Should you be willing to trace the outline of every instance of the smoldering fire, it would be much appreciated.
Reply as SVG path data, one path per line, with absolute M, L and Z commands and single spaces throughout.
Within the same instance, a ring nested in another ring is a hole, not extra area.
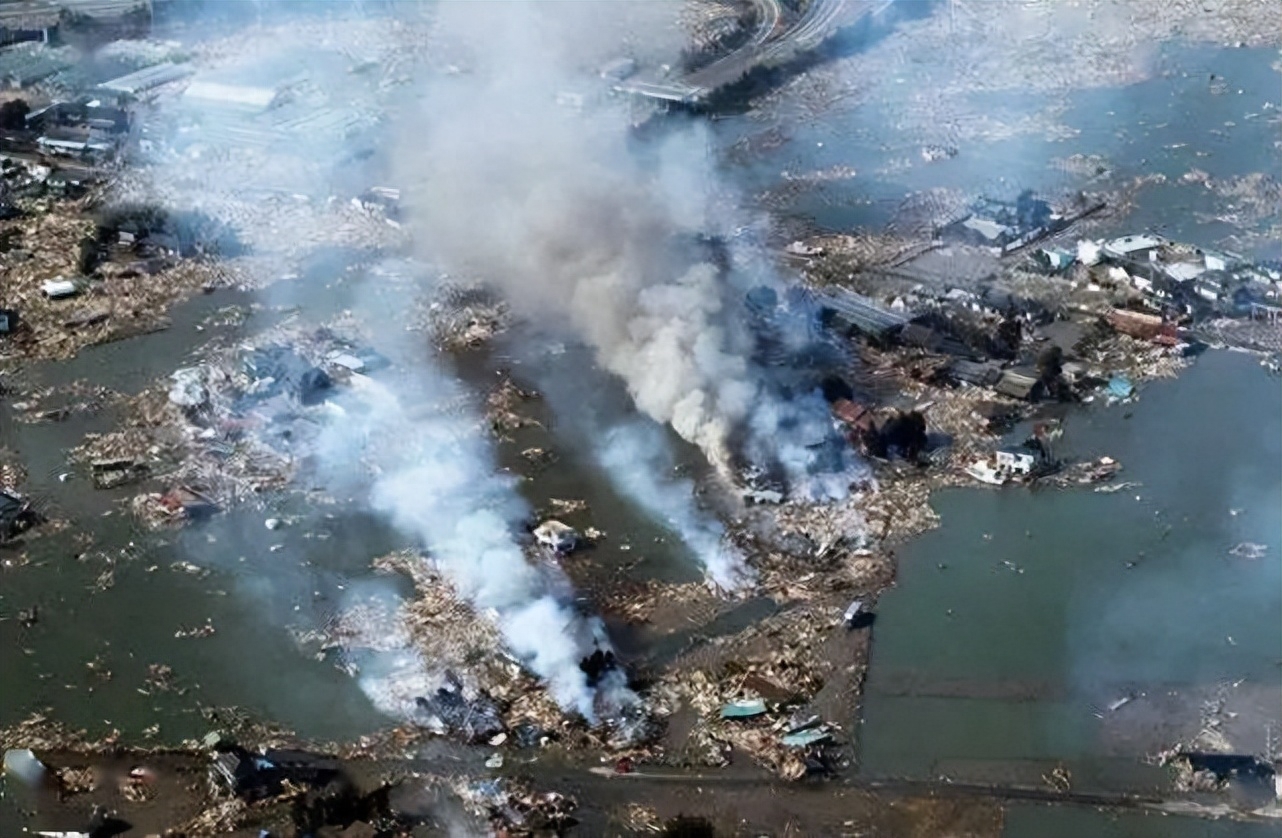
M 550 40 L 548 19 L 573 13 L 559 9 L 456 4 L 444 18 L 470 46 L 471 74 L 428 89 L 423 116 L 396 157 L 411 202 L 413 230 L 426 255 L 461 271 L 473 271 L 498 286 L 520 314 L 543 324 L 566 328 L 593 348 L 598 364 L 622 378 L 638 409 L 699 447 L 722 474 L 734 480 L 736 460 L 746 456 L 757 469 L 784 473 L 794 497 L 818 501 L 844 496 L 859 467 L 848 458 L 831 461 L 814 455 L 815 442 L 833 434 L 823 400 L 783 398 L 751 358 L 753 337 L 740 318 L 744 282 L 709 263 L 689 265 L 670 243 L 682 237 L 722 232 L 733 216 L 716 205 L 720 195 L 698 131 L 675 133 L 644 159 L 630 149 L 627 110 L 611 99 L 572 110 L 554 106 L 555 94 L 581 80 L 583 57 L 574 40 Z M 635 495 L 636 483 L 625 480 L 621 488 Z
M 614 714 L 636 702 L 618 669 L 591 683 L 580 664 L 597 650 L 612 651 L 601 622 L 572 608 L 570 584 L 554 565 L 529 563 L 514 535 L 529 512 L 510 478 L 497 474 L 488 445 L 473 416 L 440 407 L 411 417 L 395 394 L 381 383 L 358 377 L 355 397 L 341 408 L 343 414 L 328 426 L 319 449 L 325 466 L 350 476 L 360 464 L 378 474 L 370 491 L 371 505 L 424 545 L 439 570 L 477 610 L 493 613 L 506 646 L 521 662 L 546 682 L 551 694 L 561 706 L 594 720 L 601 711 Z M 459 403 L 456 385 L 432 366 L 420 369 L 416 377 L 427 403 L 439 406 Z M 395 677 L 414 683 L 414 657 L 402 658 Z

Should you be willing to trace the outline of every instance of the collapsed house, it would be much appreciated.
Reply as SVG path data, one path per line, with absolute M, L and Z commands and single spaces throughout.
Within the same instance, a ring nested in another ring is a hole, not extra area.
M 470 698 L 465 696 L 462 684 L 452 673 L 447 673 L 445 684 L 428 695 L 415 698 L 416 722 L 440 735 L 449 734 L 456 736 L 469 743 L 477 743 L 489 740 L 505 730 L 498 705 L 482 692 Z
M 886 458 L 896 453 L 910 460 L 915 459 L 927 446 L 926 422 L 924 416 L 918 411 L 900 411 L 892 409 L 877 411 L 846 398 L 839 398 L 832 403 L 831 407 L 834 418 L 843 426 L 847 440 L 862 453 L 868 456 Z
M 40 515 L 33 507 L 30 501 L 15 493 L 0 490 L 0 543 L 15 538 L 40 523 Z
M 1062 229 L 1067 225 L 1066 220 L 1052 209 L 1049 203 L 1034 196 L 1031 190 L 1025 190 L 1014 202 L 982 197 L 972 205 L 966 215 L 942 227 L 938 232 L 943 237 L 990 249 L 999 254 L 1008 253 Z
M 211 782 L 236 796 L 250 802 L 276 796 L 284 792 L 286 783 L 308 786 L 323 786 L 336 781 L 343 782 L 343 777 L 338 760 L 302 751 L 285 749 L 266 749 L 260 753 L 253 753 L 237 745 L 219 744 L 214 752 L 210 769 Z

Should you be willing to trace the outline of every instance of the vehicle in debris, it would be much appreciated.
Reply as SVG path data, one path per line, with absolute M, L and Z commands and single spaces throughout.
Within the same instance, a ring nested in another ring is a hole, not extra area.
M 533 534 L 537 542 L 542 546 L 553 551 L 558 554 L 567 554 L 573 551 L 578 543 L 578 534 L 574 529 L 563 523 L 553 519 L 544 522 L 534 529 Z

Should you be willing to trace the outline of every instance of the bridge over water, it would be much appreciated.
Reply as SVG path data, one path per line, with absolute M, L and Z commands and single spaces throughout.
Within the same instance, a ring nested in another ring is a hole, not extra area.
M 893 0 L 811 0 L 804 13 L 788 26 L 781 28 L 782 11 L 777 0 L 752 0 L 758 9 L 758 23 L 747 43 L 733 52 L 703 67 L 675 79 L 661 79 L 643 74 L 615 85 L 616 91 L 641 97 L 683 104 L 698 104 L 723 88 L 738 81 L 756 67 L 777 63 L 816 48 L 839 29 L 889 6 Z

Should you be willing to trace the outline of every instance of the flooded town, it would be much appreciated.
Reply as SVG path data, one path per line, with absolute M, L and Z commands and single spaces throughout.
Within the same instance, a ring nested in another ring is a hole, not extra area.
M 1282 1 L 695 0 L 558 3 L 407 0 L 10 0 L 0 13 L 0 834 L 60 836 L 951 836 L 962 838 L 1276 835 L 1282 801 Z

